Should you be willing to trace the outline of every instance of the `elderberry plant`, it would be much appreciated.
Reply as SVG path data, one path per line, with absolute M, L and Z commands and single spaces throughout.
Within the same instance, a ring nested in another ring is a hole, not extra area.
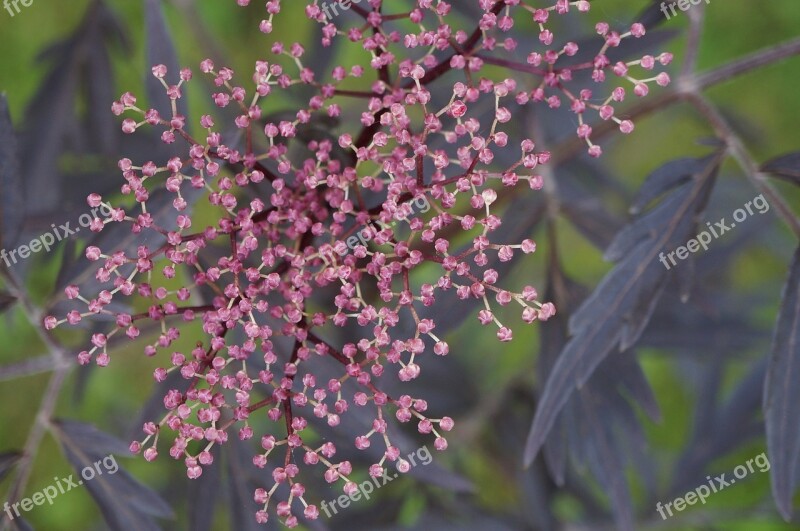
M 258 59 L 246 77 L 207 58 L 199 66 L 219 90 L 210 95 L 217 108 L 233 111 L 233 124 L 223 124 L 209 114 L 196 118 L 180 114 L 178 104 L 194 71 L 170 72 L 162 63 L 151 68 L 171 102 L 171 114 L 137 106 L 137 97 L 128 91 L 111 106 L 126 133 L 155 126 L 165 144 L 182 143 L 184 147 L 167 161 L 121 159 L 122 195 L 134 197 L 133 207 L 116 206 L 94 192 L 87 204 L 113 212 L 106 220 L 95 218 L 90 230 L 100 233 L 108 224 L 125 223 L 141 242 L 134 252 L 90 245 L 84 256 L 98 265 L 95 274 L 103 289 L 88 294 L 72 283 L 64 291 L 76 307 L 63 317 L 47 316 L 46 329 L 110 315 L 115 323 L 92 335 L 91 346 L 77 355 L 80 364 L 110 365 L 109 340 L 118 334 L 138 339 L 142 321 L 158 321 L 162 332 L 143 352 L 165 360 L 153 377 L 161 383 L 174 371 L 192 383 L 185 392 L 172 388 L 163 399 L 166 414 L 145 424 L 143 438 L 130 448 L 152 462 L 169 443 L 169 457 L 184 461 L 188 478 L 198 478 L 213 461 L 212 449 L 232 437 L 261 439 L 252 464 L 261 469 L 274 460 L 271 481 L 255 492 L 258 522 L 267 522 L 270 504 L 287 527 L 297 526 L 298 515 L 318 519 L 318 506 L 306 497 L 303 476 L 315 469 L 349 496 L 357 489 L 349 460 L 336 460 L 337 446 L 309 435 L 309 419 L 318 418 L 334 430 L 352 407 L 371 410 L 371 430 L 350 434 L 357 449 L 380 445 L 383 456 L 369 467 L 369 476 L 382 477 L 387 466 L 404 473 L 411 467 L 393 441 L 394 423 L 413 423 L 421 434 L 431 434 L 436 450 L 444 450 L 454 423 L 450 417 L 429 418 L 425 396 L 390 395 L 381 389 L 384 379 L 415 380 L 430 355 L 447 356 L 450 346 L 436 334 L 437 318 L 420 318 L 418 308 L 435 307 L 439 294 L 453 289 L 459 299 L 478 299 L 477 321 L 495 328 L 498 341 L 512 341 L 512 329 L 497 317 L 497 306 L 516 305 L 524 322 L 547 321 L 557 311 L 552 302 L 542 301 L 534 286 L 507 286 L 493 265 L 537 250 L 533 240 L 508 241 L 497 235 L 505 214 L 495 209 L 499 188 L 543 188 L 539 166 L 547 163 L 551 155 L 509 127 L 519 107 L 568 105 L 578 121 L 576 133 L 594 158 L 602 153 L 585 118 L 588 114 L 617 123 L 622 134 L 633 132 L 633 122 L 616 116 L 615 107 L 630 93 L 644 98 L 652 84 L 668 85 L 669 75 L 653 71 L 672 60 L 668 52 L 612 63 L 606 52 L 646 33 L 642 23 L 618 30 L 599 22 L 590 60 L 562 67 L 560 63 L 581 51 L 576 42 L 557 39 L 550 27 L 553 17 L 590 10 L 590 2 L 559 0 L 548 7 L 518 0 L 480 0 L 476 27 L 466 26 L 448 1 L 418 0 L 410 11 L 389 12 L 380 1 L 370 0 L 368 9 L 355 7 L 365 24 L 342 29 L 327 20 L 316 1 L 305 6 L 306 16 L 322 24 L 322 51 L 338 40 L 363 49 L 364 63 L 317 72 L 303 63 L 308 53 L 301 43 L 272 42 L 269 57 Z M 303 154 L 291 148 L 300 128 L 321 117 L 345 119 L 334 140 L 311 140 Z M 292 116 L 277 122 L 263 111 L 282 91 L 310 94 Z M 201 190 L 218 215 L 215 223 L 199 227 L 186 196 L 189 189 Z M 203 334 L 191 352 L 174 351 L 171 346 L 181 333 L 179 322 L 201 321 Z M 269 35 L 283 11 L 298 4 L 269 0 L 259 29 Z M 326 339 L 326 327 L 361 326 L 364 335 L 338 345 Z M 147 206 L 162 189 L 172 201 L 173 214 L 155 220 Z M 346 247 L 367 223 L 393 224 L 376 232 L 370 244 L 362 240 L 348 256 Z M 537 43 L 520 42 L 516 25 L 530 19 L 539 30 Z M 317 372 L 320 357 L 330 357 L 340 364 L 339 377 L 324 379 Z M 428 198 L 434 210 L 427 216 L 410 217 L 409 200 Z M 194 271 L 184 287 L 170 290 L 163 281 L 175 278 L 181 266 Z M 146 304 L 147 310 L 136 314 L 112 309 L 121 298 L 127 306 Z M 254 429 L 250 420 L 264 414 L 272 422 L 266 432 Z M 200 286 L 215 293 L 210 303 L 195 303 Z M 590 85 L 570 83 L 579 71 L 591 72 Z M 269 183 L 264 194 L 246 194 L 248 187 Z M 199 125 L 204 133 L 193 137 L 187 124 Z M 456 249 L 452 241 L 470 241 Z M 410 332 L 398 324 L 414 323 Z
M 723 473 L 728 455 L 744 464 L 765 435 L 774 501 L 783 520 L 791 520 L 800 435 L 791 419 L 798 417 L 800 251 L 796 251 L 778 309 L 781 269 L 800 234 L 790 186 L 800 184 L 800 154 L 794 152 L 759 165 L 755 153 L 792 149 L 782 134 L 760 139 L 771 99 L 784 102 L 790 70 L 763 71 L 725 108 L 722 85 L 754 70 L 800 54 L 800 38 L 793 37 L 791 0 L 760 5 L 765 20 L 749 18 L 741 42 L 713 41 L 743 7 L 703 2 L 665 21 L 659 0 L 625 0 L 625 11 L 612 0 L 363 0 L 356 2 L 273 0 L 225 2 L 90 0 L 78 26 L 42 54 L 51 67 L 13 128 L 20 69 L 3 75 L 0 98 L 0 300 L 2 353 L 18 351 L 19 359 L 0 363 L 4 425 L 0 433 L 0 482 L 12 471 L 0 530 L 90 526 L 89 517 L 62 503 L 26 510 L 54 471 L 45 445 L 49 434 L 77 474 L 110 456 L 141 455 L 127 466 L 158 474 L 158 494 L 124 470 L 74 486 L 91 494 L 109 529 L 154 531 L 180 507 L 189 530 L 206 531 L 220 526 L 214 510 L 224 504 L 231 528 L 390 529 L 424 504 L 414 529 L 556 529 L 566 526 L 663 529 L 665 508 L 675 527 L 692 527 L 700 520 L 746 527 L 745 511 L 721 515 L 712 502 L 680 510 L 674 501 Z M 331 500 L 356 499 L 365 481 L 381 486 L 403 474 L 446 490 L 385 488 L 376 500 L 330 514 Z M 128 27 L 144 9 L 144 90 L 131 85 Z M 758 284 L 748 287 L 731 274 L 743 250 L 758 250 Z M 82 230 L 53 232 L 65 241 L 33 258 L 35 237 L 77 218 Z M 700 230 L 733 214 L 738 225 L 699 251 Z M 768 481 L 753 474 L 718 496 L 765 494 Z M 35 8 L 0 21 L 0 43 L 19 44 L 4 24 L 25 25 Z M 445 451 L 430 468 L 415 467 L 413 445 Z M 697 67 L 740 52 L 747 38 L 765 47 L 712 69 Z M 691 394 L 697 402 L 690 420 L 682 398 L 662 416 L 662 402 Z M 134 429 L 121 440 L 75 418 L 75 407 L 111 433 Z M 767 215 L 736 219 L 736 207 L 755 204 Z M 150 395 L 132 420 L 130 390 Z M 39 374 L 50 375 L 35 406 L 29 404 Z M 771 348 L 763 316 L 777 312 Z M 678 449 L 674 433 L 690 434 Z

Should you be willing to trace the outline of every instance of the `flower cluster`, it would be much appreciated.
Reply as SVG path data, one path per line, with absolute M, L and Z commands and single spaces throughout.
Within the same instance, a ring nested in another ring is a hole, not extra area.
M 635 96 L 646 96 L 649 83 L 667 84 L 666 73 L 637 80 L 629 69 L 650 70 L 671 60 L 669 53 L 613 65 L 604 54 L 624 39 L 642 37 L 646 30 L 637 23 L 621 34 L 599 23 L 600 49 L 590 61 L 559 68 L 559 60 L 579 52 L 574 41 L 557 46 L 549 24 L 555 15 L 589 10 L 589 2 L 559 0 L 549 7 L 534 7 L 521 0 L 475 0 L 482 15 L 466 29 L 456 28 L 467 19 L 446 1 L 417 0 L 408 12 L 385 14 L 379 0 L 368 0 L 369 8 L 352 6 L 364 25 L 341 30 L 326 20 L 316 1 L 305 8 L 308 18 L 321 22 L 324 47 L 339 37 L 364 50 L 369 65 L 336 66 L 326 74 L 305 66 L 306 49 L 300 44 L 272 43 L 273 59 L 256 61 L 250 82 L 240 83 L 230 68 L 205 59 L 199 67 L 219 88 L 210 98 L 233 119 L 237 134 L 209 114 L 198 119 L 203 137 L 193 137 L 176 104 L 193 73 L 188 69 L 170 73 L 162 64 L 152 70 L 172 102 L 171 116 L 137 106 L 137 98 L 128 92 L 111 106 L 127 134 L 149 125 L 160 129 L 163 143 L 185 142 L 185 154 L 162 162 L 121 160 L 122 195 L 132 197 L 137 208 L 115 208 L 96 193 L 88 197 L 89 205 L 112 208 L 112 216 L 91 226 L 97 233 L 110 224 L 126 223 L 142 243 L 136 250 L 87 248 L 85 257 L 97 263 L 96 278 L 106 288 L 90 295 L 74 284 L 65 289 L 67 298 L 84 305 L 62 318 L 46 317 L 46 328 L 104 315 L 115 320 L 106 333 L 93 334 L 91 348 L 78 353 L 79 363 L 109 364 L 108 339 L 121 333 L 137 339 L 140 320 L 158 322 L 162 333 L 144 348 L 147 356 L 171 351 L 153 377 L 162 382 L 174 371 L 191 383 L 186 391 L 170 390 L 164 398 L 165 416 L 144 426 L 144 439 L 131 445 L 149 461 L 157 458 L 160 433 L 173 431 L 170 457 L 184 460 L 189 478 L 197 478 L 213 460 L 212 447 L 225 443 L 231 433 L 243 440 L 261 437 L 253 465 L 271 469 L 272 484 L 256 490 L 257 521 L 266 522 L 271 501 L 285 525 L 296 526 L 298 513 L 313 520 L 320 511 L 306 500 L 300 469 L 319 467 L 328 483 L 340 482 L 347 495 L 357 488 L 349 461 L 336 459 L 337 447 L 319 438 L 326 427 L 335 428 L 351 408 L 366 408 L 372 418 L 371 430 L 353 436 L 356 449 L 381 445 L 383 457 L 368 468 L 371 477 L 381 476 L 389 465 L 404 473 L 410 468 L 392 439 L 391 417 L 433 437 L 436 449 L 445 450 L 452 418 L 430 418 L 424 397 L 387 395 L 379 386 L 385 378 L 417 379 L 428 355 L 447 356 L 449 345 L 436 334 L 436 321 L 428 309 L 447 290 L 483 305 L 476 319 L 495 328 L 499 341 L 511 341 L 513 331 L 499 319 L 497 308 L 515 304 L 523 321 L 548 320 L 556 311 L 532 286 L 504 287 L 494 265 L 537 250 L 533 240 L 503 241 L 501 191 L 524 184 L 537 191 L 544 183 L 536 168 L 550 159 L 512 118 L 519 108 L 540 102 L 554 108 L 566 101 L 577 116 L 577 131 L 594 157 L 601 154 L 583 117 L 591 110 L 629 134 L 634 124 L 616 116 L 613 105 L 626 99 L 625 87 L 612 88 L 608 97 L 596 99 L 590 89 L 570 90 L 573 72 L 588 69 L 597 85 L 614 75 L 630 85 Z M 203 335 L 189 353 L 170 348 L 180 335 L 179 322 L 200 321 Z M 217 222 L 196 228 L 189 190 L 203 191 Z M 305 102 L 290 115 L 278 119 L 264 111 L 269 102 L 291 92 Z M 539 28 L 537 50 L 523 50 L 513 28 L 527 24 Z M 271 33 L 276 15 L 296 3 L 268 0 L 261 31 Z M 365 246 L 345 243 L 368 222 L 383 226 Z M 356 325 L 362 333 L 335 347 L 331 329 Z M 125 314 L 110 304 L 125 297 L 147 306 L 146 312 Z M 173 213 L 159 217 L 147 208 L 157 195 L 171 199 Z M 305 134 L 319 122 L 341 124 L 330 137 Z M 414 216 L 408 202 L 424 198 L 433 206 L 426 216 Z M 336 378 L 319 377 L 323 357 L 340 367 Z M 170 283 L 188 271 L 189 286 L 168 290 Z M 146 233 L 160 238 L 158 246 L 144 244 Z M 360 81 L 371 69 L 378 74 L 375 81 Z M 201 300 L 201 290 L 216 294 L 211 300 Z M 273 427 L 256 435 L 253 425 Z M 511 60 L 522 51 L 523 63 Z

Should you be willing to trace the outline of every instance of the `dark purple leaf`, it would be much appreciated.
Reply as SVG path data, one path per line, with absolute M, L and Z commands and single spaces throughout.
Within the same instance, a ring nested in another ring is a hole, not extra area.
M 632 457 L 641 457 L 645 442 L 641 427 L 630 402 L 620 394 L 621 390 L 640 403 L 651 416 L 658 417 L 659 411 L 655 398 L 632 352 L 627 351 L 604 361 L 583 389 L 568 401 L 561 416 L 557 419 L 543 449 L 546 463 L 557 485 L 564 485 L 568 464 L 567 454 L 588 464 L 593 475 L 603 487 L 611 502 L 617 526 L 622 529 L 632 529 L 633 523 L 632 503 L 624 471 L 626 462 Z M 546 298 L 555 302 L 560 310 L 543 330 L 538 372 L 540 379 L 547 379 L 559 354 L 567 342 L 567 322 L 571 313 L 585 296 L 587 290 L 563 274 L 554 259 L 550 261 Z
M 62 420 L 55 423 L 59 434 L 65 436 L 61 440 L 79 448 L 82 452 L 92 456 L 97 455 L 102 457 L 111 453 L 130 456 L 131 454 L 127 443 L 109 434 L 103 432 L 92 425 L 80 422 L 68 420 Z
M 557 190 L 560 202 L 561 212 L 585 238 L 599 248 L 606 248 L 623 225 L 623 220 L 607 211 L 597 194 L 583 190 L 572 177 L 569 172 L 559 173 Z
M 741 425 L 742 419 L 755 419 L 759 416 L 764 388 L 765 377 L 768 363 L 766 359 L 760 359 L 753 364 L 747 375 L 740 380 L 717 415 L 716 425 L 720 427 L 717 433 L 717 438 L 730 440 L 736 438 L 735 433 L 737 426 Z
M 629 531 L 634 530 L 632 503 L 625 475 L 624 462 L 618 448 L 613 432 L 613 425 L 607 422 L 600 409 L 603 401 L 597 393 L 591 393 L 590 387 L 579 391 L 581 397 L 582 413 L 581 417 L 589 435 L 581 439 L 585 450 L 585 457 L 593 473 L 603 487 L 606 494 L 609 498 L 614 509 L 614 514 L 618 529 Z
M 587 288 L 575 282 L 563 273 L 559 264 L 552 259 L 548 269 L 547 287 L 545 293 L 546 300 L 553 301 L 558 307 L 558 312 L 548 325 L 542 328 L 540 338 L 540 350 L 537 369 L 538 388 L 543 388 L 555 364 L 559 354 L 567 343 L 568 333 L 567 327 L 568 317 L 580 304 L 588 294 Z M 543 453 L 546 465 L 557 486 L 564 486 L 567 466 L 567 431 L 565 423 L 568 420 L 561 416 L 555 423 L 549 437 L 544 446 Z
M 658 423 L 661 419 L 661 412 L 652 389 L 645 376 L 644 372 L 633 351 L 628 350 L 608 360 L 606 367 L 609 383 L 615 382 L 621 390 L 646 412 L 649 418 Z
M 610 247 L 612 255 L 621 259 L 575 314 L 571 316 L 569 326 L 572 337 L 560 355 L 544 388 L 526 447 L 525 464 L 529 465 L 541 448 L 560 411 L 566 404 L 575 389 L 583 386 L 597 367 L 617 345 L 623 351 L 635 343 L 649 320 L 667 279 L 668 271 L 659 260 L 659 254 L 684 243 L 695 233 L 697 222 L 707 203 L 713 184 L 720 158 L 716 156 L 713 161 L 689 183 L 680 187 L 650 212 L 621 231 Z
M 106 466 L 104 462 L 99 468 L 105 472 L 83 483 L 98 505 L 107 524 L 114 530 L 160 530 L 154 517 L 173 518 L 172 510 L 158 494 L 137 481 L 121 467 L 113 474 L 109 469 L 114 466 Z M 116 455 L 131 456 L 130 452 L 126 443 L 85 423 L 64 420 L 54 422 L 54 431 L 69 461 L 79 477 L 86 467 L 94 468 L 95 463 Z
M 522 491 L 525 496 L 525 502 L 521 508 L 524 518 L 528 524 L 544 531 L 555 531 L 559 528 L 556 517 L 553 513 L 552 506 L 554 495 L 554 490 L 548 480 L 546 466 L 535 463 L 520 479 Z
M 654 200 L 671 190 L 690 181 L 693 175 L 703 170 L 709 159 L 684 158 L 668 162 L 648 175 L 639 189 L 630 209 L 631 214 L 637 215 Z
M 16 244 L 25 216 L 24 190 L 19 165 L 17 142 L 11 119 L 7 98 L 4 94 L 0 94 L 0 244 L 5 248 L 11 248 Z
M 740 308 L 746 303 L 728 296 L 715 295 L 696 289 L 692 293 L 693 304 L 684 304 L 677 297 L 675 291 L 668 288 L 651 321 L 651 325 L 646 328 L 639 342 L 641 346 L 676 350 L 705 356 L 709 352 L 716 351 L 730 353 L 749 346 L 766 337 L 766 333 L 753 326 L 752 320 L 742 313 Z
M 771 174 L 796 185 L 800 185 L 800 152 L 795 152 L 770 160 L 762 165 L 761 171 Z
M 703 404 L 695 415 L 694 432 L 677 463 L 673 467 L 673 482 L 667 496 L 678 496 L 702 482 L 712 463 L 722 457 L 763 436 L 763 425 L 758 419 L 767 364 L 765 359 L 759 360 L 724 401 L 720 399 L 721 370 L 724 360 L 722 355 L 719 360 L 715 359 L 707 370 L 704 378 L 697 384 L 698 390 L 697 402 Z
M 661 0 L 650 0 L 649 5 L 642 10 L 633 20 L 644 25 L 648 30 L 661 24 L 667 20 L 661 6 L 666 4 Z
M 26 161 L 23 171 L 26 197 L 37 199 L 26 206 L 27 229 L 47 229 L 52 222 L 70 220 L 80 208 L 86 208 L 85 197 L 89 192 L 104 188 L 103 181 L 109 174 L 98 175 L 103 180 L 89 182 L 78 175 L 68 176 L 59 170 L 58 163 L 65 150 L 82 157 L 93 154 L 109 155 L 116 142 L 122 135 L 109 108 L 114 85 L 109 56 L 113 44 L 120 41 L 125 45 L 124 30 L 103 1 L 91 2 L 79 26 L 65 39 L 54 44 L 40 56 L 52 66 L 27 108 L 20 148 L 20 160 Z M 85 106 L 85 114 L 75 111 Z M 52 219 L 57 214 L 61 219 Z
M 795 253 L 789 271 L 789 276 L 783 291 L 781 307 L 776 324 L 763 397 L 763 407 L 766 426 L 767 445 L 772 469 L 771 478 L 773 495 L 781 515 L 788 522 L 792 515 L 792 499 L 797 483 L 797 478 L 794 474 L 800 453 L 800 386 L 797 382 L 800 378 L 800 248 Z

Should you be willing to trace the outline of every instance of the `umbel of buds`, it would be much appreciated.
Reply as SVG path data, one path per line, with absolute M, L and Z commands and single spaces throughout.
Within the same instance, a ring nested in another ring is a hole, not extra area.
M 550 159 L 512 118 L 526 105 L 569 106 L 590 156 L 601 155 L 586 114 L 616 122 L 624 135 L 633 131 L 633 122 L 616 116 L 614 107 L 629 95 L 645 96 L 652 84 L 667 85 L 667 73 L 635 77 L 671 61 L 670 53 L 612 64 L 605 53 L 626 39 L 643 37 L 645 30 L 639 23 L 619 33 L 605 23 L 597 24 L 598 50 L 590 61 L 560 66 L 562 59 L 578 54 L 577 43 L 557 41 L 549 26 L 554 16 L 589 10 L 590 2 L 560 0 L 544 8 L 522 0 L 474 0 L 482 14 L 472 21 L 446 1 L 416 0 L 409 10 L 386 14 L 378 0 L 351 9 L 362 20 L 345 29 L 328 22 L 316 1 L 307 3 L 305 15 L 321 24 L 323 50 L 337 38 L 361 51 L 365 63 L 318 73 L 304 64 L 306 49 L 300 44 L 271 43 L 271 59 L 256 60 L 250 79 L 239 81 L 230 68 L 204 59 L 199 68 L 218 88 L 210 97 L 234 122 L 218 124 L 210 114 L 191 120 L 177 112 L 177 102 L 193 74 L 188 68 L 174 73 L 161 64 L 151 69 L 173 103 L 170 116 L 137 105 L 137 97 L 127 92 L 111 106 L 127 134 L 146 126 L 159 130 L 163 143 L 183 143 L 183 154 L 162 162 L 119 160 L 123 196 L 131 196 L 134 208 L 115 207 L 95 193 L 87 198 L 91 206 L 105 205 L 113 214 L 92 224 L 92 231 L 111 230 L 107 225 L 126 224 L 139 243 L 137 248 L 86 248 L 85 257 L 98 265 L 94 276 L 103 288 L 90 294 L 74 284 L 64 291 L 76 308 L 62 318 L 46 317 L 46 328 L 94 319 L 110 322 L 77 357 L 81 364 L 109 365 L 109 339 L 121 335 L 139 341 L 141 323 L 155 322 L 160 332 L 143 350 L 163 362 L 152 376 L 161 383 L 174 372 L 188 383 L 164 395 L 165 415 L 144 425 L 143 438 L 130 446 L 151 462 L 166 445 L 171 458 L 184 461 L 189 478 L 198 478 L 214 460 L 212 450 L 232 437 L 257 440 L 253 463 L 271 480 L 255 492 L 258 522 L 266 522 L 272 509 L 288 527 L 319 515 L 301 480 L 315 469 L 347 494 L 355 489 L 350 461 L 337 459 L 337 447 L 324 435 L 355 409 L 372 420 L 368 430 L 348 435 L 358 450 L 378 446 L 380 458 L 367 468 L 372 477 L 382 476 L 387 467 L 408 471 L 395 435 L 409 423 L 443 451 L 454 422 L 420 396 L 386 394 L 381 383 L 394 377 L 404 382 L 418 378 L 429 356 L 447 356 L 450 347 L 436 332 L 436 315 L 459 310 L 436 303 L 445 293 L 478 303 L 477 321 L 494 328 L 499 342 L 511 341 L 513 313 L 499 308 L 512 305 L 524 322 L 545 321 L 557 312 L 552 303 L 541 301 L 535 287 L 506 285 L 495 265 L 536 251 L 533 240 L 508 241 L 502 228 L 508 188 L 541 190 L 545 181 L 537 169 Z M 296 1 L 269 0 L 260 29 L 269 34 L 281 9 L 297 9 Z M 278 120 L 262 111 L 271 100 L 296 101 L 301 93 L 305 102 Z M 331 138 L 303 138 L 303 131 L 319 121 L 340 123 Z M 200 227 L 191 198 L 201 194 L 214 222 Z M 573 74 L 585 70 L 596 89 L 571 87 Z M 192 350 L 180 351 L 173 345 L 182 333 L 192 333 Z M 409 202 L 424 199 L 432 208 L 415 214 Z M 531 32 L 517 27 L 538 29 L 537 43 L 518 38 Z M 355 245 L 353 239 L 369 224 L 370 238 Z M 155 201 L 173 210 L 152 208 Z M 201 135 L 189 134 L 189 122 Z

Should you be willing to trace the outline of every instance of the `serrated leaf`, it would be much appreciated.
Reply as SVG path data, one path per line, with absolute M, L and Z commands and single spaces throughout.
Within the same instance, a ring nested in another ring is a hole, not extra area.
M 642 452 L 630 452 L 627 446 L 633 443 L 644 446 L 642 430 L 628 397 L 633 398 L 654 418 L 660 414 L 655 398 L 632 351 L 628 351 L 612 358 L 606 359 L 584 388 L 569 399 L 561 416 L 557 419 L 543 448 L 545 462 L 557 485 L 563 485 L 567 474 L 567 454 L 588 464 L 593 475 L 603 487 L 611 502 L 615 519 L 620 529 L 632 529 L 633 521 L 632 502 L 624 471 L 626 460 Z M 538 372 L 542 378 L 547 378 L 563 347 L 567 342 L 567 320 L 572 311 L 578 307 L 588 290 L 565 275 L 553 258 L 548 271 L 548 281 L 545 299 L 555 301 L 560 310 L 543 329 Z M 627 396 L 623 397 L 620 391 L 624 391 Z
M 789 275 L 783 291 L 781 306 L 775 328 L 763 398 L 763 407 L 766 426 L 767 445 L 772 469 L 771 478 L 773 495 L 780 513 L 787 522 L 792 518 L 792 499 L 797 483 L 797 478 L 794 473 L 800 453 L 800 424 L 797 420 L 800 415 L 800 339 L 800 247 L 795 253 L 789 269 Z
M 754 363 L 747 375 L 740 380 L 721 409 L 717 412 L 717 419 L 715 423 L 719 427 L 718 438 L 729 441 L 736 439 L 735 432 L 743 419 L 755 419 L 759 416 L 761 403 L 760 399 L 763 395 L 765 379 L 768 362 L 763 358 Z
M 625 475 L 624 462 L 616 445 L 615 437 L 612 432 L 613 426 L 606 422 L 599 406 L 604 400 L 598 400 L 598 394 L 590 392 L 588 388 L 580 391 L 582 411 L 581 417 L 588 429 L 587 436 L 581 439 L 585 448 L 585 456 L 594 475 L 603 487 L 611 502 L 618 530 L 633 531 L 633 517 L 632 502 Z
M 710 159 L 683 158 L 668 162 L 658 168 L 648 175 L 638 191 L 630 210 L 631 214 L 638 214 L 651 202 L 667 192 L 690 181 L 693 175 L 701 171 Z
M 764 429 L 759 416 L 767 363 L 767 359 L 762 359 L 753 364 L 752 369 L 737 384 L 725 401 L 720 400 L 723 363 L 726 359 L 720 355 L 709 368 L 705 377 L 698 384 L 698 394 L 697 403 L 702 404 L 695 416 L 693 435 L 687 443 L 681 457 L 673 467 L 673 481 L 666 497 L 681 495 L 703 481 L 713 462 L 763 436 Z
M 636 342 L 650 318 L 667 279 L 668 271 L 658 259 L 660 253 L 684 243 L 696 232 L 696 224 L 707 203 L 720 160 L 719 156 L 690 182 L 677 189 L 642 220 L 636 220 L 622 231 L 611 245 L 620 261 L 570 319 L 569 326 L 572 336 L 559 357 L 543 391 L 526 445 L 525 464 L 529 465 L 541 448 L 550 430 L 575 389 L 583 386 L 598 366 L 615 347 L 625 350 Z M 622 248 L 628 252 L 623 258 L 620 254 Z M 635 227 L 640 222 L 645 227 Z M 625 239 L 623 244 L 616 239 Z
M 669 287 L 652 319 L 652 326 L 647 327 L 639 341 L 641 346 L 665 349 L 672 349 L 682 352 L 694 352 L 704 356 L 709 352 L 728 352 L 741 348 L 746 348 L 765 338 L 767 334 L 753 326 L 752 321 L 738 309 L 745 303 L 727 296 L 712 295 L 704 291 L 695 289 L 692 294 L 693 304 L 684 304 L 679 300 L 675 291 Z
M 665 223 L 669 223 L 673 216 L 675 211 L 685 204 L 687 196 L 691 194 L 693 187 L 693 182 L 687 182 L 677 188 L 674 193 L 665 198 L 657 207 L 645 213 L 619 231 L 614 239 L 606 250 L 603 257 L 606 261 L 617 262 L 630 253 L 639 243 L 653 238 L 657 231 L 664 227 Z
M 68 420 L 60 420 L 55 423 L 59 433 L 64 435 L 61 442 L 67 442 L 71 445 L 83 450 L 86 454 L 98 455 L 102 457 L 111 453 L 125 455 L 130 455 L 130 451 L 128 445 L 123 441 L 111 435 L 101 431 L 92 425 L 80 422 Z
M 547 272 L 547 286 L 545 292 L 545 299 L 554 302 L 558 308 L 558 312 L 541 331 L 540 340 L 540 351 L 537 369 L 538 387 L 543 387 L 568 339 L 567 318 L 588 294 L 588 288 L 575 282 L 563 273 L 553 254 Z M 544 446 L 543 451 L 546 466 L 556 485 L 563 487 L 566 475 L 567 459 L 567 430 L 564 424 L 566 420 L 562 417 L 557 420 Z
M 20 136 L 20 159 L 26 162 L 22 169 L 27 199 L 36 199 L 25 205 L 27 220 L 49 228 L 53 215 L 64 216 L 85 207 L 86 187 L 91 186 L 93 190 L 104 188 L 103 183 L 96 180 L 90 182 L 77 175 L 68 176 L 59 169 L 59 160 L 66 150 L 79 157 L 89 154 L 109 154 L 114 142 L 123 135 L 109 110 L 110 100 L 99 100 L 112 94 L 114 84 L 109 55 L 112 43 L 121 41 L 125 44 L 124 29 L 117 21 L 105 2 L 95 1 L 89 5 L 79 26 L 64 39 L 57 42 L 39 56 L 52 65 L 26 110 L 24 122 L 25 127 Z M 113 128 L 117 134 L 110 136 L 106 134 Z M 81 108 L 86 108 L 85 112 L 77 112 Z
M 97 504 L 110 528 L 114 530 L 131 530 L 156 531 L 160 529 L 153 517 L 174 518 L 173 512 L 167 503 L 155 492 L 137 481 L 121 467 L 112 474 L 107 468 L 100 467 L 104 472 L 83 483 Z M 95 463 L 114 455 L 131 456 L 128 445 L 119 439 L 103 432 L 88 424 L 74 421 L 61 420 L 53 422 L 53 432 L 57 437 L 68 460 L 79 476 L 85 467 L 94 468 Z
M 628 350 L 609 360 L 610 371 L 613 375 L 614 381 L 618 382 L 621 389 L 641 407 L 654 422 L 659 422 L 661 418 L 661 413 L 652 388 L 647 380 L 643 370 L 632 351 Z

